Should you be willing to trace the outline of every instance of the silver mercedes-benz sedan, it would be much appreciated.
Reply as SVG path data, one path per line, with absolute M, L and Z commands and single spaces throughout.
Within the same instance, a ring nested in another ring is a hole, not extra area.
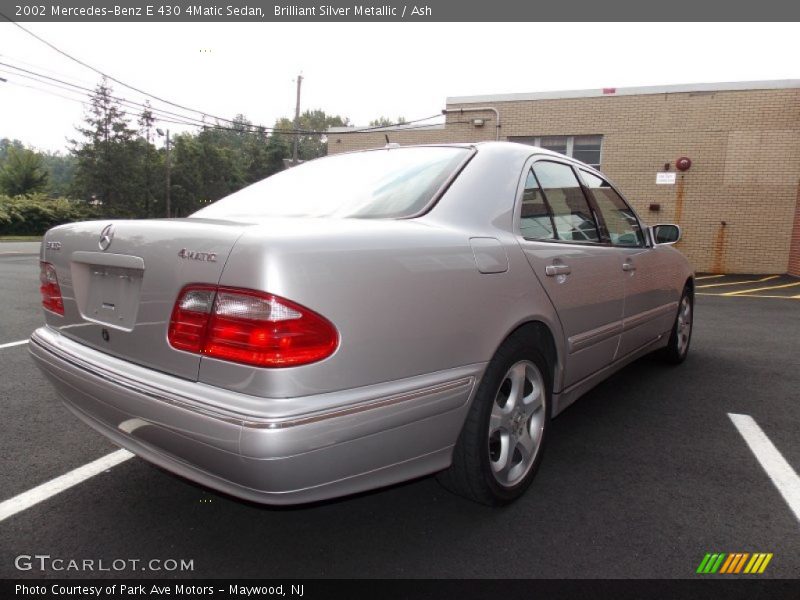
M 30 351 L 71 412 L 117 444 L 174 473 L 234 496 L 269 504 L 301 503 L 345 495 L 437 472 L 446 488 L 484 504 L 501 504 L 519 497 L 530 484 L 542 458 L 552 418 L 601 380 L 640 356 L 657 350 L 667 362 L 681 363 L 687 355 L 692 329 L 693 269 L 673 246 L 681 232 L 674 224 L 646 227 L 616 188 L 597 170 L 558 154 L 516 143 L 494 143 L 397 147 L 320 158 L 267 178 L 182 219 L 83 222 L 56 227 L 47 233 L 41 251 L 41 291 L 46 323 L 31 336 Z

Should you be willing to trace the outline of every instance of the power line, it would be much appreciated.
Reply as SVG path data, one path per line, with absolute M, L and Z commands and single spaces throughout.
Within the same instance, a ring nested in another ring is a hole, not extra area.
M 192 112 L 213 117 L 219 121 L 223 121 L 231 123 L 236 123 L 234 121 L 213 115 L 207 112 L 196 109 L 177 103 L 165 99 L 124 82 L 92 66 L 62 50 L 38 35 L 27 29 L 17 22 L 13 20 L 4 13 L 0 11 L 0 17 L 2 17 L 23 31 L 37 40 L 63 56 L 92 71 L 114 82 L 127 88 L 171 106 Z
M 362 133 L 380 133 L 380 131 L 376 131 L 369 129 L 362 129 L 347 131 L 339 131 L 335 132 L 325 131 L 295 130 L 275 129 L 263 128 L 265 133 L 269 132 L 280 134 L 292 134 L 297 133 L 301 135 L 323 135 L 328 136 L 357 134 Z M 204 125 L 193 125 L 202 128 L 241 132 L 244 133 L 259 133 L 259 131 L 245 130 L 220 125 L 208 124 Z M 392 126 L 383 126 L 379 128 L 388 132 L 397 132 L 417 130 L 431 128 L 429 123 L 424 125 L 418 125 L 396 129 L 391 129 Z M 171 121 L 167 119 L 158 119 L 162 122 L 192 125 L 179 121 Z M 470 121 L 450 121 L 449 124 L 463 124 L 470 123 Z
M 68 89 L 61 86 L 68 86 L 79 90 L 83 93 L 90 95 L 94 93 L 95 90 L 60 79 L 52 77 L 0 61 L 0 65 L 21 72 L 13 74 L 21 77 L 35 80 L 41 83 L 62 89 Z M 157 112 L 175 117 L 193 120 L 200 124 L 204 123 L 201 120 L 155 107 L 149 106 L 121 97 L 109 94 L 109 98 L 131 105 L 134 107 L 148 109 L 152 112 Z M 3 72 L 11 73 L 12 72 L 2 68 Z M 63 85 L 56 85 L 48 82 L 55 82 Z
M 59 72 L 48 67 L 43 66 L 39 64 L 32 63 L 17 57 L 8 54 L 4 52 L 0 52 L 0 60 L 8 60 L 42 72 L 47 73 L 72 80 L 72 82 L 89 86 L 94 84 L 87 79 L 78 78 L 72 75 L 68 75 Z
M 90 99 L 85 97 L 81 99 L 60 94 L 51 90 L 10 80 L 8 83 L 15 86 L 29 89 L 66 100 L 80 104 L 85 107 L 91 103 Z M 206 125 L 188 122 L 187 121 L 167 120 L 163 118 L 158 114 L 153 113 L 154 120 L 159 123 L 166 123 L 186 125 L 192 127 L 205 127 Z M 64 89 L 70 93 L 80 93 L 44 82 L 31 78 L 32 80 L 49 85 L 58 89 Z M 1 69 L 0 72 L 7 72 Z M 21 76 L 15 73 L 14 76 Z
M 299 129 L 285 129 L 255 125 L 248 125 L 234 121 L 228 121 L 236 127 L 210 124 L 197 118 L 177 113 L 155 106 L 143 104 L 120 96 L 109 94 L 109 98 L 117 101 L 130 108 L 151 110 L 152 115 L 162 117 L 159 121 L 190 126 L 253 133 L 267 132 L 283 134 L 318 135 L 327 135 L 331 132 Z M 8 68 L 20 72 L 13 74 L 64 90 L 71 91 L 67 88 L 75 88 L 85 94 L 93 94 L 95 90 L 60 79 L 39 73 L 8 63 L 0 62 L 0 66 L 8 67 L 0 71 L 11 73 Z M 379 125 L 345 131 L 334 132 L 343 135 L 388 130 L 394 127 L 399 127 L 403 130 L 411 130 L 425 128 L 430 126 L 409 127 L 409 125 L 430 120 L 442 116 L 438 113 L 430 116 L 401 123 L 385 125 Z M 54 85 L 51 81 L 62 85 Z
M 211 117 L 218 121 L 226 122 L 237 126 L 236 121 L 217 116 L 213 114 L 170 101 L 126 83 L 98 69 L 62 50 L 53 44 L 14 21 L 4 13 L 0 11 L 0 15 L 5 19 L 26 33 L 65 57 L 90 70 L 116 83 L 143 95 L 148 96 L 165 104 L 202 115 Z M 346 133 L 355 133 L 361 131 L 368 131 L 376 129 L 382 129 L 386 127 L 392 127 L 391 126 L 380 126 L 364 128 Z M 326 132 L 319 132 L 313 131 L 303 132 L 296 129 L 292 132 L 310 134 L 326 135 Z M 428 120 L 441 115 L 437 114 L 418 121 Z M 263 129 L 278 131 L 273 128 L 269 128 L 263 127 Z M 397 122 L 394 126 L 403 124 Z
M 0 66 L 8 67 L 4 69 L 0 68 L 0 72 L 8 73 L 73 93 L 78 93 L 84 96 L 89 96 L 85 102 L 90 102 L 94 90 L 60 79 L 52 77 L 6 63 L 0 62 Z M 210 126 L 205 121 L 170 111 L 154 106 L 141 103 L 108 93 L 108 97 L 119 102 L 128 108 L 149 110 L 155 116 L 161 116 L 166 115 L 170 117 L 181 119 L 180 121 L 172 120 L 166 122 L 201 127 Z M 258 126 L 240 125 L 245 128 Z M 238 132 L 238 128 L 229 128 Z M 22 86 L 37 89 L 31 86 Z
M 78 103 L 85 106 L 88 102 L 73 97 L 69 97 L 46 89 L 30 85 L 17 82 L 12 80 L 6 82 L 10 85 L 25 88 L 37 91 L 53 96 Z

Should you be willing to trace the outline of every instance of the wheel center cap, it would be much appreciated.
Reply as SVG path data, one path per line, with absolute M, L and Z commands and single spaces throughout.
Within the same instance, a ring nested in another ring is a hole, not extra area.
M 522 411 L 516 411 L 512 419 L 512 423 L 515 430 L 518 435 L 522 435 L 524 427 L 525 415 Z

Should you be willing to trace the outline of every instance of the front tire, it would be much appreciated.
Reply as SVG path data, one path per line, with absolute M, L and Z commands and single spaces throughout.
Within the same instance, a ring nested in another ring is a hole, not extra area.
M 551 384 L 546 361 L 535 346 L 520 336 L 512 336 L 503 344 L 489 364 L 479 386 L 454 450 L 452 466 L 438 476 L 440 483 L 452 492 L 479 503 L 496 506 L 506 504 L 520 497 L 530 485 L 541 462 L 551 416 Z
M 691 340 L 693 325 L 693 313 L 694 297 L 691 288 L 687 285 L 684 289 L 679 305 L 676 317 L 667 346 L 663 348 L 660 354 L 661 358 L 667 362 L 676 365 L 682 363 L 687 357 Z

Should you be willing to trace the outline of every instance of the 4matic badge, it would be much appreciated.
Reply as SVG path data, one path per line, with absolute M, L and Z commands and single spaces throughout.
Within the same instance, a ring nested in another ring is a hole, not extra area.
M 183 248 L 178 252 L 178 256 L 183 259 L 210 262 L 217 262 L 217 257 L 216 253 L 206 252 L 200 252 Z

